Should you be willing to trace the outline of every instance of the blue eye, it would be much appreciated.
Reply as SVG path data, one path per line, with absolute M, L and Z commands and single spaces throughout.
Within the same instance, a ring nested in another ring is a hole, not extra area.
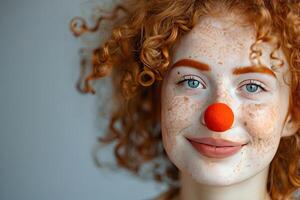
M 197 88 L 199 86 L 200 82 L 196 80 L 192 79 L 191 79 L 189 80 L 188 81 L 188 85 L 192 88 Z
M 246 87 L 247 91 L 251 93 L 252 93 L 256 92 L 259 88 L 260 87 L 256 84 L 247 84 Z
M 267 90 L 264 86 L 264 84 L 259 81 L 253 80 L 247 80 L 247 83 L 242 86 L 243 90 L 250 95 L 255 95 L 259 94 L 263 92 L 266 92 Z
M 183 84 L 185 85 L 185 87 L 193 89 L 200 88 L 204 89 L 207 87 L 199 80 L 196 79 L 200 79 L 193 76 L 187 76 L 183 78 L 184 79 L 180 81 L 176 84 L 180 85 Z M 186 83 L 188 84 L 185 84 Z

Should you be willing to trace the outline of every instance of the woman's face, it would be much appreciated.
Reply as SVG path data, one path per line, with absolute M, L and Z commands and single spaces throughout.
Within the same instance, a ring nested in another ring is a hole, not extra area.
M 164 79 L 161 96 L 162 108 L 161 120 L 164 147 L 170 159 L 180 170 L 189 174 L 199 183 L 211 185 L 228 185 L 242 181 L 258 173 L 267 167 L 274 156 L 278 147 L 288 108 L 289 98 L 289 86 L 284 83 L 284 73 L 289 71 L 281 49 L 276 55 L 285 61 L 284 66 L 275 71 L 271 70 L 271 65 L 276 63 L 268 57 L 274 47 L 269 44 L 264 43 L 258 46 L 262 51 L 261 61 L 265 68 L 257 70 L 249 59 L 250 47 L 255 41 L 255 33 L 254 28 L 231 23 L 228 19 L 222 18 L 205 17 L 175 46 L 173 59 L 174 65 L 169 70 Z M 215 103 L 224 103 L 230 107 L 234 116 L 233 124 L 229 129 L 222 131 L 214 131 L 208 128 L 204 116 L 206 108 Z M 234 145 L 222 143 L 218 139 L 236 142 Z M 230 19 L 236 22 L 237 16 Z M 239 147 L 228 147 L 237 145 Z

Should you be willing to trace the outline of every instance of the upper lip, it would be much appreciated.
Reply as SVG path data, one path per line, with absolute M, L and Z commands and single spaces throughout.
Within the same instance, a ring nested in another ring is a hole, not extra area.
M 228 140 L 217 138 L 207 137 L 205 138 L 186 138 L 189 140 L 195 142 L 209 145 L 214 146 L 226 147 L 239 146 L 245 145 L 247 143 L 233 142 Z

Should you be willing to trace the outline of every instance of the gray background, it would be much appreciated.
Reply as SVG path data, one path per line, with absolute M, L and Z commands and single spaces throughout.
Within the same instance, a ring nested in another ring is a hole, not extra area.
M 124 172 L 105 170 L 97 168 L 93 162 L 91 152 L 106 121 L 100 121 L 98 112 L 99 108 L 99 97 L 91 95 L 82 95 L 75 90 L 75 84 L 79 75 L 79 48 L 83 46 L 81 39 L 74 38 L 69 30 L 69 21 L 76 15 L 87 16 L 89 8 L 95 3 L 94 1 L 72 0 L 31 0 L 23 1 L 12 0 L 2 1 L 0 7 L 0 64 L 1 68 L 0 81 L 0 200 L 90 200 L 95 199 L 108 200 L 133 200 L 150 199 L 162 191 L 162 187 L 150 181 L 144 182 Z
M 104 200 L 143 200 L 153 198 L 165 189 L 165 185 L 158 185 L 153 182 L 140 180 L 123 171 L 113 171 L 97 167 L 93 161 L 91 153 L 95 147 L 97 137 L 101 134 L 108 120 L 100 120 L 99 113 L 105 112 L 99 105 L 108 106 L 109 96 L 103 94 L 109 90 L 109 78 L 101 82 L 106 86 L 100 85 L 97 95 L 82 95 L 75 90 L 75 84 L 79 75 L 79 49 L 85 44 L 92 42 L 87 39 L 75 39 L 69 31 L 69 21 L 75 16 L 79 15 L 88 18 L 93 7 L 101 1 L 100 5 L 107 9 L 112 8 L 109 0 L 62 0 L 32 0 L 22 1 L 13 0 L 7 1 L 1 0 L 0 9 L 0 113 L 0 200 L 91 200 L 95 199 Z M 110 148 L 106 148 L 101 158 L 111 160 Z

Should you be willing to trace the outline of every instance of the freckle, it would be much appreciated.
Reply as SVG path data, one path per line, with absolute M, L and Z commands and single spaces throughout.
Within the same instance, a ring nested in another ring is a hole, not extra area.
M 180 74 L 179 70 L 177 73 L 178 74 Z
M 223 65 L 223 62 L 219 61 L 218 64 Z
M 188 98 L 186 97 L 184 97 L 184 101 L 187 102 L 188 100 Z
M 189 58 L 191 58 L 190 54 L 188 57 Z
M 244 126 L 247 126 L 247 122 L 244 122 Z
M 249 116 L 252 118 L 254 118 L 255 114 L 251 112 L 249 112 Z

